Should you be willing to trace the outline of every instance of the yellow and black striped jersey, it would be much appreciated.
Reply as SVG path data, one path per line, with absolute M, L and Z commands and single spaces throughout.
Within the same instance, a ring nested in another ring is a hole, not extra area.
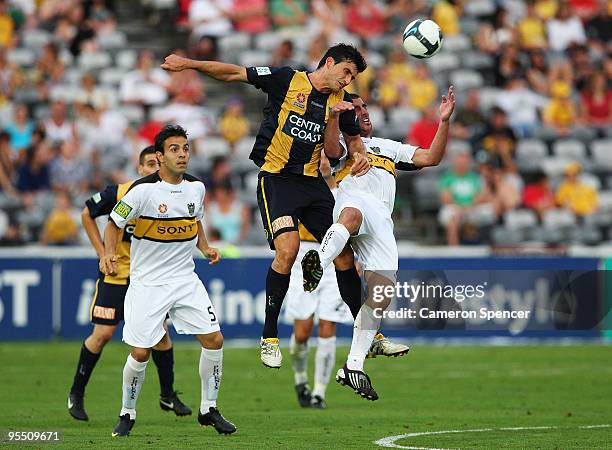
M 181 183 L 175 185 L 163 181 L 157 172 L 133 183 L 128 191 L 114 207 L 110 215 L 111 220 L 120 228 L 127 226 L 132 220 L 136 221 L 132 237 L 130 275 L 131 281 L 155 285 L 163 284 L 169 281 L 191 276 L 195 268 L 193 255 L 197 242 L 198 221 L 203 218 L 203 203 L 205 191 L 204 184 L 195 177 L 185 174 Z
M 316 90 L 311 83 L 306 72 L 296 71 L 289 67 L 274 68 L 270 67 L 248 67 L 247 72 L 248 82 L 268 94 L 268 100 L 264 110 L 264 117 L 250 157 L 263 171 L 270 173 L 289 173 L 317 177 L 319 168 L 320 154 L 324 144 L 323 140 L 325 127 L 328 120 L 328 109 L 343 100 L 351 102 L 350 96 L 343 90 L 336 93 L 322 93 Z M 355 113 L 351 110 L 340 114 L 340 130 L 350 136 L 358 135 L 360 130 L 355 118 Z
M 109 185 L 102 191 L 97 193 L 86 201 L 86 207 L 88 208 L 90 216 L 94 219 L 101 216 L 109 215 L 117 202 L 119 202 L 134 182 L 129 180 L 129 182 L 117 185 Z M 135 221 L 131 221 L 121 231 L 118 237 L 118 241 L 116 250 L 117 260 L 117 274 L 113 276 L 109 275 L 105 275 L 103 281 L 110 284 L 125 285 L 128 283 L 130 262 L 130 252 L 131 240 L 134 229 Z

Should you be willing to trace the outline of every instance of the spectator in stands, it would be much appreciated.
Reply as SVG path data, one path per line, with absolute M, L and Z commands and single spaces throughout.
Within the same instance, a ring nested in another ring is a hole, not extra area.
M 68 245 L 76 243 L 78 235 L 78 222 L 76 218 L 80 214 L 73 206 L 69 194 L 66 192 L 62 191 L 57 194 L 56 199 L 55 207 L 46 219 L 41 237 L 41 244 L 46 245 Z
M 10 145 L 10 135 L 3 131 L 0 134 L 0 191 L 14 196 L 16 192 L 11 180 L 14 164 L 12 160 L 12 151 Z
M 213 198 L 206 208 L 206 221 L 209 227 L 216 229 L 220 234 L 222 240 L 227 243 L 234 244 L 244 241 L 247 236 L 250 226 L 250 216 L 249 209 L 238 200 L 232 185 L 228 178 L 225 182 L 215 186 L 213 193 Z
M 207 36 L 216 41 L 220 37 L 228 35 L 232 32 L 232 24 L 230 18 L 231 10 L 233 6 L 232 0 L 194 0 L 190 3 L 188 18 L 191 31 L 191 41 L 197 41 L 203 36 Z
M 517 29 L 519 37 L 519 41 L 521 49 L 530 51 L 535 50 L 541 50 L 547 48 L 546 31 L 545 23 L 538 15 L 536 9 L 536 0 L 527 0 L 526 5 L 526 15 L 522 18 L 518 24 Z
M 569 0 L 569 3 L 577 16 L 583 21 L 585 21 L 591 18 L 597 13 L 598 9 L 598 3 L 604 3 L 605 0 L 601 1 L 595 0 Z
M 372 0 L 351 0 L 346 8 L 346 27 L 349 32 L 361 38 L 363 43 L 367 39 L 379 36 L 385 32 L 386 24 L 386 17 L 385 10 L 379 4 Z
M 307 23 L 309 10 L 308 2 L 304 0 L 270 0 L 269 5 L 269 12 L 272 20 L 273 26 L 275 30 L 286 31 L 293 33 L 301 31 Z
M 15 25 L 12 17 L 9 10 L 9 5 L 7 0 L 0 0 L 0 47 L 12 47 L 13 45 Z
M 481 143 L 481 147 L 490 153 L 496 153 L 504 159 L 504 165 L 508 164 L 506 156 L 513 154 L 517 139 L 513 130 L 508 126 L 506 112 L 498 106 L 492 108 L 489 114 L 490 120 L 486 127 L 484 135 Z
M 0 238 L 0 246 L 5 247 L 20 246 L 25 244 L 25 242 L 22 238 L 19 231 L 19 227 L 17 223 L 9 221 L 6 229 L 4 233 Z
M 424 109 L 423 116 L 418 121 L 414 122 L 405 140 L 408 144 L 424 148 L 429 148 L 437 131 L 439 122 L 437 114 L 437 107 L 433 102 Z
M 217 156 L 213 160 L 210 174 L 204 178 L 204 183 L 208 192 L 212 193 L 216 187 L 230 180 L 231 184 L 232 171 L 228 159 L 224 156 Z M 210 200 L 209 196 L 207 194 L 207 200 Z
M 62 101 L 53 101 L 51 104 L 49 118 L 43 122 L 47 139 L 52 143 L 57 143 L 69 140 L 72 141 L 77 138 L 74 124 L 67 116 L 67 105 Z
M 121 82 L 120 93 L 121 100 L 125 102 L 149 105 L 158 105 L 166 102 L 168 97 L 167 90 L 170 84 L 170 77 L 164 70 L 154 66 L 154 57 L 152 52 L 148 50 L 142 50 L 138 57 L 138 65 L 136 69 L 127 73 Z
M 478 89 L 470 89 L 467 93 L 467 97 L 461 108 L 457 112 L 454 119 L 453 126 L 450 128 L 452 137 L 473 141 L 483 133 L 486 120 L 480 109 L 480 95 Z
M 547 139 L 551 139 L 557 137 L 566 137 L 570 135 L 577 125 L 579 118 L 577 108 L 574 102 L 571 98 L 571 88 L 565 81 L 555 81 L 551 87 L 551 93 L 552 97 L 543 114 L 543 121 L 546 127 L 542 132 L 542 138 Z
M 202 36 L 199 40 L 190 47 L 190 55 L 194 58 L 202 60 L 217 60 L 218 56 L 218 44 L 217 40 L 209 36 Z
M 567 50 L 569 60 L 566 64 L 565 70 L 569 73 L 571 73 L 571 84 L 576 90 L 581 91 L 586 87 L 589 79 L 595 70 L 595 66 L 589 55 L 589 48 L 584 44 L 578 44 L 572 43 Z
M 8 100 L 12 97 L 13 91 L 23 77 L 20 76 L 19 68 L 13 63 L 9 63 L 6 56 L 6 49 L 0 45 L 0 128 L 8 122 L 8 118 L 12 114 L 11 105 Z
M 175 102 L 192 105 L 200 105 L 204 103 L 205 95 L 204 82 L 198 75 L 196 71 L 190 71 L 174 72 L 170 73 L 170 80 L 168 86 L 168 92 Z M 183 57 L 187 57 L 186 53 L 180 50 L 176 50 L 175 53 Z
M 588 21 L 586 27 L 586 32 L 589 42 L 589 48 L 594 49 L 600 53 L 605 53 L 607 44 L 608 46 L 612 40 L 612 20 L 608 1 L 600 0 L 597 14 Z
M 92 174 L 92 168 L 90 162 L 79 156 L 77 147 L 74 141 L 68 140 L 59 143 L 59 154 L 50 162 L 50 179 L 52 188 L 57 192 L 63 191 L 75 193 L 84 193 L 89 187 L 89 181 Z
M 35 70 L 36 71 L 35 76 L 38 81 L 46 82 L 47 81 L 58 78 L 58 74 L 63 74 L 65 67 L 60 58 L 58 45 L 54 43 L 48 43 L 43 48 L 40 56 L 36 63 Z
M 471 169 L 471 158 L 468 152 L 460 152 L 455 155 L 452 169 L 444 174 L 440 181 L 441 200 L 442 204 L 438 217 L 439 221 L 446 229 L 447 245 L 460 245 L 460 228 L 463 223 L 469 223 L 479 225 L 491 224 L 494 220 L 494 213 L 491 205 L 486 203 L 486 198 L 482 195 L 483 188 L 482 181 L 479 175 Z
M 496 220 L 500 219 L 506 211 L 513 209 L 519 206 L 521 202 L 521 195 L 516 185 L 512 179 L 512 175 L 507 175 L 503 168 L 503 163 L 499 155 L 486 154 L 486 158 L 479 164 L 479 172 L 482 182 L 482 193 L 480 199 L 484 204 L 491 204 Z
M 233 22 L 234 30 L 241 33 L 246 33 L 253 35 L 267 31 L 270 27 L 270 23 L 268 15 L 268 6 L 266 0 L 233 0 L 230 12 L 230 16 Z
M 516 135 L 522 138 L 527 138 L 532 136 L 539 126 L 539 113 L 548 104 L 548 99 L 535 93 L 527 88 L 527 84 L 523 78 L 516 78 L 507 80 L 505 88 L 499 95 L 497 101 L 497 105 L 506 113 L 509 124 Z
M 275 48 L 272 55 L 272 59 L 270 65 L 274 67 L 281 67 L 288 66 L 293 68 L 296 70 L 305 70 L 304 66 L 300 62 L 295 59 L 294 50 L 294 46 L 293 41 L 289 39 L 285 39 Z
M 306 65 L 312 71 L 316 70 L 317 66 L 322 54 L 324 54 L 328 46 L 328 40 L 325 34 L 321 33 L 313 38 L 307 48 Z
M 87 18 L 91 23 L 92 27 L 98 35 L 113 32 L 116 28 L 116 22 L 113 11 L 109 7 L 107 0 L 93 0 L 86 12 Z
M 564 179 L 559 186 L 556 193 L 556 198 L 557 204 L 561 207 L 567 208 L 579 216 L 584 216 L 596 212 L 598 205 L 598 196 L 596 190 L 591 186 L 583 182 L 578 178 L 582 170 L 581 165 L 575 161 L 566 166 Z
M 499 54 L 507 46 L 513 42 L 514 34 L 514 28 L 510 22 L 507 10 L 499 6 L 489 21 L 482 21 L 476 40 L 479 49 L 483 52 L 494 55 Z
M 495 85 L 498 87 L 503 88 L 509 79 L 525 77 L 525 72 L 520 57 L 520 53 L 518 47 L 513 44 L 506 47 L 496 59 L 495 72 Z
M 581 43 L 586 43 L 586 34 L 582 22 L 573 12 L 569 3 L 565 0 L 560 2 L 555 17 L 547 22 L 547 30 L 549 46 L 552 51 L 561 52 L 568 48 L 572 42 Z
M 311 35 L 324 34 L 331 42 L 341 42 L 345 40 L 347 32 L 345 24 L 346 16 L 346 5 L 340 0 L 314 0 L 310 2 L 312 13 L 312 18 L 309 25 Z
M 526 72 L 526 78 L 530 89 L 539 94 L 547 97 L 549 93 L 549 71 L 545 55 L 542 50 L 534 50 L 529 53 L 529 63 Z
M 77 108 L 86 104 L 90 104 L 97 108 L 103 108 L 110 107 L 109 100 L 106 95 L 97 85 L 96 76 L 92 73 L 85 73 L 81 79 L 81 88 L 75 99 Z
M 535 7 L 537 15 L 545 21 L 552 19 L 556 15 L 558 8 L 558 0 L 536 0 L 536 4 Z
M 604 73 L 598 70 L 591 75 L 588 85 L 581 93 L 581 113 L 584 120 L 587 125 L 597 127 L 603 130 L 608 127 L 612 127 L 612 89 L 607 85 Z
M 234 150 L 236 144 L 244 137 L 248 136 L 250 127 L 250 123 L 248 119 L 244 114 L 242 101 L 238 98 L 233 98 L 227 104 L 226 109 L 221 118 L 219 124 L 219 130 L 221 135 L 228 143 L 232 151 Z
M 525 207 L 534 210 L 538 215 L 541 221 L 545 211 L 556 207 L 555 197 L 551 189 L 549 180 L 546 174 L 540 170 L 535 173 L 531 176 L 531 180 L 525 187 L 523 193 L 523 203 Z
M 4 130 L 10 134 L 10 144 L 13 151 L 17 154 L 22 151 L 23 151 L 31 144 L 32 136 L 34 129 L 34 123 L 29 118 L 28 108 L 22 104 L 17 104 L 14 108 L 14 121 Z
M 84 9 L 80 4 L 76 4 L 70 10 L 67 16 L 70 23 L 76 31 L 69 44 L 69 50 L 76 59 L 81 53 L 91 53 L 97 51 L 96 31 L 93 25 L 92 21 L 85 19 Z
M 459 19 L 462 13 L 463 0 L 443 0 L 435 3 L 432 12 L 432 19 L 440 26 L 442 33 L 446 36 L 456 36 L 461 33 Z
M 386 13 L 387 21 L 387 32 L 392 35 L 402 35 L 407 25 L 417 18 L 424 17 L 427 12 L 425 7 L 425 3 L 421 0 L 390 0 Z
M 26 151 L 25 156 L 25 160 L 17 169 L 17 173 L 16 188 L 21 192 L 33 192 L 50 190 L 51 186 L 49 172 L 49 163 L 52 156 L 47 144 L 43 142 L 29 147 Z
M 408 83 L 409 91 L 409 105 L 414 108 L 422 112 L 433 102 L 436 100 L 438 92 L 437 85 L 430 77 L 429 70 L 425 64 L 421 64 L 416 67 L 413 79 Z

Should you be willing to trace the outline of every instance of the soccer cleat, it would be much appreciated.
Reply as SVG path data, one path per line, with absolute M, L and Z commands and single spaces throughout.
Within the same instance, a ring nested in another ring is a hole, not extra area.
M 273 368 L 280 369 L 282 362 L 282 355 L 280 350 L 279 339 L 277 338 L 262 338 L 260 343 L 261 347 L 261 360 L 264 365 L 269 368 Z
M 122 416 L 119 416 L 119 420 L 116 425 L 114 430 L 112 433 L 112 437 L 124 437 L 128 436 L 135 423 L 136 420 L 130 419 L 130 415 L 127 413 Z
M 68 410 L 71 416 L 77 420 L 88 421 L 89 419 L 84 407 L 84 397 L 73 394 L 70 394 L 68 400 Z
M 362 371 L 352 370 L 348 370 L 346 363 L 343 368 L 339 369 L 336 376 L 336 380 L 339 384 L 348 386 L 355 391 L 355 393 L 368 400 L 374 401 L 378 399 L 378 395 L 372 386 L 369 376 Z
M 310 406 L 315 409 L 325 409 L 328 407 L 324 398 L 318 395 L 316 395 L 312 397 L 311 401 Z
M 307 383 L 301 383 L 297 385 L 296 384 L 295 388 L 297 395 L 298 401 L 301 407 L 311 407 L 311 402 L 312 396 L 309 387 Z
M 374 338 L 367 355 L 367 358 L 376 358 L 377 355 L 383 355 L 389 357 L 396 357 L 404 355 L 408 353 L 410 349 L 407 345 L 395 343 L 392 342 L 381 333 L 378 333 Z
M 174 391 L 170 396 L 165 397 L 161 396 L 159 402 L 161 409 L 165 411 L 173 411 L 176 416 L 186 416 L 192 414 L 192 410 L 186 405 L 182 402 L 178 396 L 178 391 Z
M 199 411 L 198 418 L 198 422 L 203 426 L 213 426 L 219 434 L 233 434 L 236 430 L 236 426 L 224 418 L 216 407 L 209 407 L 209 413 L 203 414 Z
M 305 254 L 301 262 L 303 277 L 303 287 L 305 292 L 311 292 L 316 289 L 323 275 L 323 269 L 321 265 L 319 254 L 316 250 L 312 249 Z

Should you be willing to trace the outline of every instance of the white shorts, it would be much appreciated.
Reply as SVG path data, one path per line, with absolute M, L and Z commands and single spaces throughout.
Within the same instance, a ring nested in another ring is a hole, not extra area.
M 301 264 L 301 259 L 308 250 L 318 249 L 319 244 L 315 242 L 307 242 L 301 241 L 299 252 L 291 272 L 289 288 L 284 301 L 285 305 L 285 318 L 290 321 L 307 319 L 313 315 L 320 320 L 324 320 L 337 323 L 354 323 L 350 310 L 341 298 L 337 284 L 334 266 L 330 264 L 324 272 L 317 289 L 311 293 L 303 291 L 303 282 Z
M 352 193 L 340 184 L 334 210 L 334 221 L 336 223 L 344 207 L 352 207 L 358 209 L 362 214 L 363 220 L 357 235 L 351 237 L 350 244 L 357 255 L 364 270 L 375 271 L 393 279 L 398 269 L 398 253 L 397 246 L 393 231 L 394 225 L 388 208 L 380 201 L 370 196 L 363 195 L 363 193 Z
M 202 282 L 194 272 L 193 277 L 185 278 L 162 285 L 150 285 L 131 282 L 126 293 L 124 307 L 124 318 L 123 341 L 133 347 L 150 348 L 156 345 L 163 337 L 165 333 L 163 323 L 168 313 L 178 334 L 208 334 L 220 330 L 219 322 L 207 292 Z

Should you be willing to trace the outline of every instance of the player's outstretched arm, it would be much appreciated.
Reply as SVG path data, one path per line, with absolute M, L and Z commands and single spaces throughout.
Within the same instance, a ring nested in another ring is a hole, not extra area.
M 343 149 L 340 143 L 340 122 L 339 117 L 342 112 L 354 109 L 352 103 L 345 101 L 341 101 L 333 107 L 330 107 L 328 111 L 328 120 L 324 132 L 324 154 L 330 159 L 340 159 L 343 155 Z
M 214 61 L 199 61 L 179 56 L 175 54 L 171 54 L 165 58 L 164 62 L 161 66 L 161 68 L 169 71 L 178 72 L 189 69 L 193 69 L 203 73 L 215 79 L 222 81 L 239 81 L 248 82 L 246 68 L 241 66 Z
M 453 86 L 450 86 L 447 95 L 443 95 L 440 107 L 440 119 L 439 126 L 431 145 L 429 149 L 425 149 L 421 148 L 417 149 L 412 158 L 413 163 L 418 167 L 426 167 L 438 165 L 444 157 L 448 138 L 450 119 L 455 107 L 455 98 Z
M 204 229 L 201 221 L 197 221 L 198 232 L 198 236 L 197 247 L 208 260 L 210 265 L 215 265 L 221 260 L 221 256 L 220 251 L 216 248 L 210 247 L 207 241 Z
M 104 255 L 104 244 L 97 225 L 95 221 L 91 216 L 88 208 L 84 207 L 81 214 L 81 221 L 89 240 L 93 247 L 96 252 L 97 256 L 101 259 Z
M 104 233 L 104 254 L 99 263 L 100 271 L 106 275 L 116 275 L 117 263 L 116 249 L 118 236 L 120 229 L 112 220 L 109 220 Z

